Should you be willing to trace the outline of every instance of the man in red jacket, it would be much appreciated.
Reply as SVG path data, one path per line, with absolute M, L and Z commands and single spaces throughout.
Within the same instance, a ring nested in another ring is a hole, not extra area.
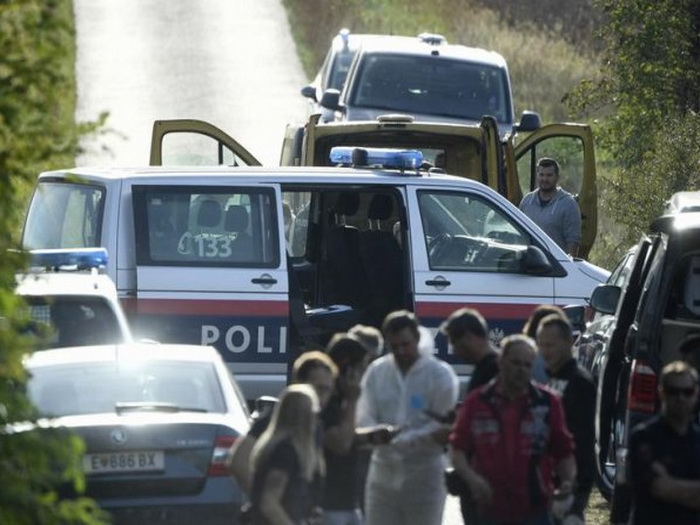
M 531 372 L 536 352 L 534 342 L 526 336 L 514 335 L 503 339 L 499 375 L 490 382 L 470 393 L 461 407 L 450 440 L 452 461 L 456 470 L 469 485 L 480 515 L 480 523 L 484 525 L 516 524 L 521 525 L 549 525 L 552 498 L 571 501 L 576 471 L 572 438 L 566 427 L 561 401 L 554 392 L 531 380 Z M 552 466 L 561 482 L 557 490 L 552 489 Z

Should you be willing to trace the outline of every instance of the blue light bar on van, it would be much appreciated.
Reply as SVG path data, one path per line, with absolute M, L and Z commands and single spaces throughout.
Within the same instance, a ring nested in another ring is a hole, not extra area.
M 107 266 L 108 256 L 105 248 L 82 248 L 80 249 L 57 249 L 31 250 L 30 266 L 35 267 L 41 267 L 54 270 L 65 269 L 83 270 L 103 267 Z
M 419 169 L 423 161 L 423 155 L 421 151 L 417 150 L 382 148 L 363 148 L 347 146 L 336 146 L 331 149 L 330 155 L 330 159 L 333 164 L 342 164 L 358 166 L 379 166 L 389 169 Z

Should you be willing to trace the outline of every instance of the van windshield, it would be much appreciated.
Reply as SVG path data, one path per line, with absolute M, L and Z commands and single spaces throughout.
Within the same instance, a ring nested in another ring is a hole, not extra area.
M 47 249 L 99 247 L 105 192 L 103 187 L 75 182 L 60 182 L 53 181 L 39 183 L 32 199 L 25 224 L 23 238 L 23 246 L 28 249 Z
M 475 120 L 479 120 L 485 115 L 494 116 L 498 122 L 507 123 L 512 121 L 511 109 L 506 70 L 497 67 L 447 58 L 386 54 L 367 55 L 360 66 L 350 102 L 352 106 L 379 108 L 413 114 L 426 114 Z

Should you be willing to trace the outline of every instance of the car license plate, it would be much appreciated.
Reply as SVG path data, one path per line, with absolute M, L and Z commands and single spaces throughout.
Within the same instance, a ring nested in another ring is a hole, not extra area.
M 83 459 L 84 471 L 88 474 L 132 472 L 136 472 L 159 471 L 164 469 L 164 453 L 161 451 L 131 451 L 127 452 L 95 453 L 85 455 Z

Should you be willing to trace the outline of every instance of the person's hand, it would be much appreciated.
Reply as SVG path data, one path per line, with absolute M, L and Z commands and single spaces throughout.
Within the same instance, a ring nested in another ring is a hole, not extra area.
M 571 493 L 567 495 L 559 497 L 555 497 L 552 503 L 551 513 L 556 519 L 563 520 L 570 510 L 574 502 L 574 497 Z
M 469 485 L 473 500 L 479 507 L 484 507 L 490 505 L 493 495 L 490 485 L 487 480 L 474 472 L 473 472 L 467 481 L 468 485 Z
M 388 425 L 379 425 L 367 433 L 367 439 L 370 444 L 375 445 L 384 445 L 389 443 L 397 435 L 401 428 Z
M 651 483 L 651 494 L 657 498 L 666 499 L 671 495 L 674 489 L 673 487 L 672 480 L 665 466 L 657 461 L 652 463 L 651 468 L 654 478 Z
M 361 391 L 360 385 L 362 377 L 362 370 L 358 367 L 352 367 L 347 370 L 340 380 L 340 390 L 344 398 L 350 400 L 354 401 L 359 398 Z
M 359 384 L 360 383 L 344 382 L 341 385 L 341 391 L 343 398 L 349 401 L 356 401 L 359 397 L 361 393 L 361 388 Z
M 557 519 L 562 520 L 569 512 L 574 502 L 573 485 L 570 481 L 564 481 L 554 492 L 551 513 Z
M 585 521 L 584 520 L 581 516 L 574 514 L 570 514 L 566 516 L 561 520 L 561 525 L 585 525 Z
M 321 508 L 315 505 L 311 511 L 308 518 L 306 522 L 309 525 L 321 525 L 323 522 L 323 512 Z
M 434 430 L 431 434 L 432 438 L 440 445 L 447 445 L 449 436 L 452 430 L 452 425 L 444 425 Z

